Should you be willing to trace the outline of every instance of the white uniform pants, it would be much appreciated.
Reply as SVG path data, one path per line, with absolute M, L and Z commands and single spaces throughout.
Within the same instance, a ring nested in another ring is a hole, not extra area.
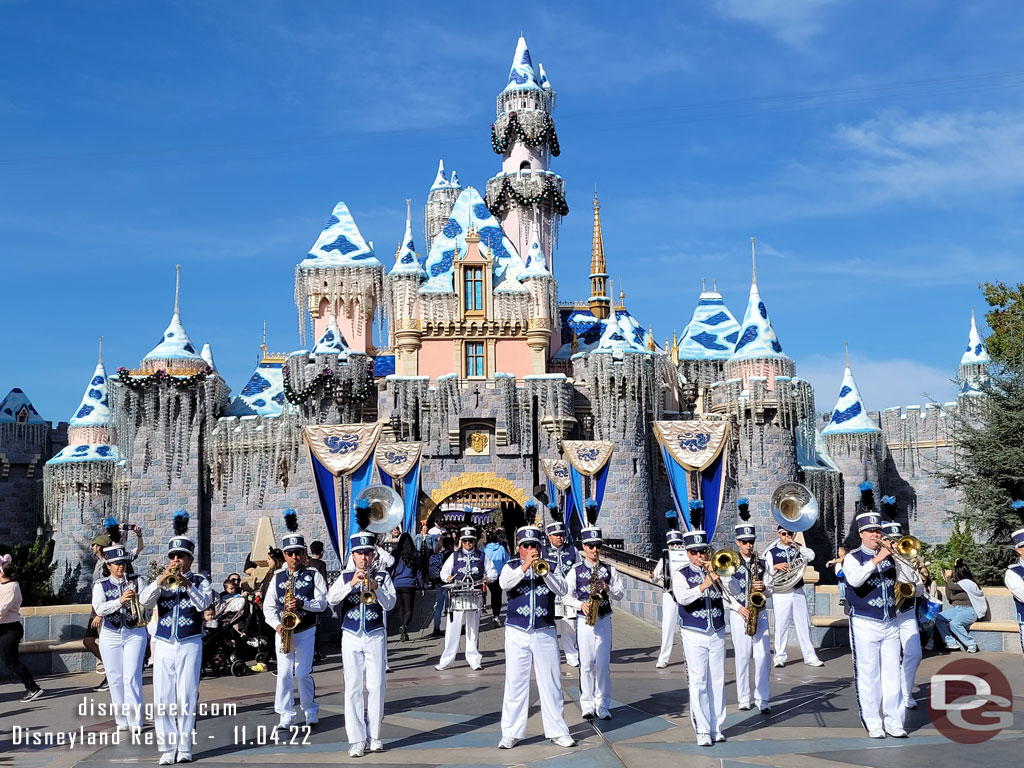
M 751 704 L 751 697 L 749 668 L 752 660 L 754 669 L 754 695 L 753 702 L 759 709 L 770 705 L 769 687 L 771 660 L 769 643 L 767 610 L 761 609 L 756 632 L 753 637 L 746 635 L 746 621 L 735 611 L 729 611 L 730 630 L 734 652 L 737 698 L 738 704 Z
M 817 655 L 810 636 L 810 620 L 805 596 L 801 587 L 787 592 L 776 593 L 772 596 L 775 624 L 775 661 L 784 663 L 787 658 L 787 646 L 789 630 L 794 627 L 800 647 L 804 663 L 816 660 Z
M 595 712 L 599 709 L 608 709 L 611 701 L 610 654 L 612 642 L 611 614 L 598 619 L 594 627 L 588 626 L 585 620 L 577 618 L 577 646 L 579 651 L 581 696 L 580 703 L 582 712 Z
M 357 634 L 345 631 L 343 635 L 342 649 L 345 684 L 345 727 L 349 745 L 362 744 L 368 739 L 379 739 L 385 699 L 386 634 L 382 632 L 371 634 Z M 368 696 L 364 704 L 364 676 Z
M 506 670 L 501 724 L 502 738 L 522 739 L 525 735 L 529 706 L 531 667 L 536 675 L 545 737 L 552 739 L 568 735 L 569 731 L 563 716 L 563 696 L 561 686 L 558 641 L 554 627 L 527 631 L 506 623 L 505 636 Z
M 686 660 L 691 718 L 695 733 L 716 736 L 722 732 L 726 716 L 724 692 L 725 632 L 724 628 L 709 633 L 681 627 L 680 632 Z
M 916 673 L 922 659 L 922 650 L 920 634 L 917 621 L 916 610 L 909 610 L 899 614 L 899 629 L 902 651 L 901 700 L 904 706 L 912 696 Z
M 867 730 L 885 729 L 903 729 L 905 711 L 901 696 L 901 678 L 900 665 L 901 647 L 899 627 L 895 620 L 881 621 L 852 616 L 850 620 L 851 647 L 854 663 L 855 681 L 861 720 Z
M 660 651 L 657 664 L 666 666 L 669 662 L 674 643 L 675 632 L 678 625 L 678 606 L 669 590 L 663 591 L 662 609 L 662 631 Z
M 565 655 L 566 663 L 572 666 L 578 666 L 580 662 L 579 650 L 577 643 L 576 628 L 577 622 L 575 618 L 565 618 L 559 620 L 560 628 L 560 640 L 562 652 Z
M 111 701 L 115 711 L 115 720 L 118 727 L 134 727 L 141 726 L 143 701 L 142 696 L 142 676 L 143 662 L 148 635 L 145 628 L 113 630 L 104 627 L 100 630 L 98 643 L 110 692 Z
M 316 629 L 315 625 L 300 632 L 292 632 L 292 651 L 286 655 L 281 650 L 282 637 L 275 632 L 275 646 L 277 657 L 277 680 L 275 702 L 275 712 L 280 716 L 281 724 L 289 726 L 296 720 L 296 710 L 294 704 L 293 681 L 297 684 L 300 703 L 307 723 L 318 722 L 319 706 L 315 699 L 315 686 L 312 675 L 312 669 L 315 644 Z
M 480 666 L 482 662 L 482 656 L 478 649 L 478 643 L 480 611 L 456 611 L 451 612 L 445 631 L 445 639 L 444 648 L 439 662 L 440 666 L 448 666 L 454 661 L 458 651 L 464 622 L 466 629 L 466 659 L 470 666 L 475 668 Z
M 168 642 L 157 638 L 153 662 L 154 719 L 158 750 L 162 753 L 192 753 L 202 656 L 202 643 L 199 635 L 175 642 Z

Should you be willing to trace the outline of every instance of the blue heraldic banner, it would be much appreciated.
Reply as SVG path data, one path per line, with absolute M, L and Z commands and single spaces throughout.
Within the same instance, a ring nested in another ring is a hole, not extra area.
M 723 483 L 726 472 L 727 454 L 724 449 L 729 429 L 729 422 L 693 420 L 689 421 L 654 421 L 654 429 L 664 461 L 676 510 L 688 529 L 692 529 L 689 506 L 689 473 L 695 473 L 700 497 L 704 502 L 705 514 L 705 528 L 709 542 L 713 537 L 721 510 L 723 498 Z
M 401 481 L 404 506 L 403 530 L 415 536 L 416 519 L 420 486 L 421 458 L 423 443 L 414 443 L 381 443 L 376 446 L 375 457 L 381 483 L 389 487 L 394 487 L 394 481 Z
M 568 528 L 572 515 L 577 516 L 582 527 L 587 524 L 585 518 L 586 478 L 592 478 L 591 497 L 596 501 L 599 512 L 603 500 L 614 444 L 610 441 L 563 441 L 563 447 L 568 465 L 570 496 L 567 500 L 565 517 Z

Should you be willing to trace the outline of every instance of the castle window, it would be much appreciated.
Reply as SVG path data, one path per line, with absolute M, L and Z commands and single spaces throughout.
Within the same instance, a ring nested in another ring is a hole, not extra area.
M 466 342 L 464 347 L 465 351 L 465 375 L 467 378 L 474 377 L 486 377 L 486 372 L 484 354 L 484 342 Z
M 468 267 L 463 270 L 464 288 L 464 304 L 466 313 L 475 312 L 481 312 L 484 310 L 483 297 L 483 267 Z

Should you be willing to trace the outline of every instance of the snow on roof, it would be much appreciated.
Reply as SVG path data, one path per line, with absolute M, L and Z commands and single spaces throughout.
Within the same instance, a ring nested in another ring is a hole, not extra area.
M 771 324 L 766 307 L 760 296 L 756 279 L 751 284 L 749 300 L 743 320 L 740 326 L 742 330 L 730 359 L 737 360 L 761 358 L 786 358 L 781 346 Z
M 450 217 L 443 228 L 432 241 L 425 265 L 428 279 L 420 288 L 421 292 L 454 293 L 453 270 L 456 246 L 461 259 L 467 252 L 466 236 L 471 227 L 481 238 L 480 249 L 485 256 L 489 249 L 494 258 L 494 289 L 499 290 L 506 279 L 515 280 L 523 267 L 523 263 L 512 244 L 505 236 L 498 221 L 490 212 L 477 190 L 469 186 L 458 195 Z M 519 283 L 514 290 L 524 290 Z
M 881 432 L 868 415 L 858 388 L 852 375 L 851 369 L 848 365 L 845 369 L 839 396 L 830 421 L 822 431 L 823 435 L 870 433 Z
M 216 367 L 212 353 L 211 345 L 208 342 L 203 345 L 200 355 L 209 367 L 215 371 L 216 371 Z
M 542 89 L 541 83 L 533 66 L 525 38 L 521 35 L 518 40 L 512 65 L 510 70 L 508 82 L 504 90 Z
M 311 354 L 333 354 L 347 357 L 350 352 L 350 348 L 338 326 L 333 312 L 329 317 L 328 323 L 324 332 L 313 349 Z
M 353 267 L 379 267 L 384 265 L 375 257 L 372 247 L 362 236 L 345 202 L 339 202 L 335 207 L 332 214 L 306 258 L 300 262 L 299 268 L 336 267 L 340 266 Z
M 282 413 L 286 404 L 283 385 L 282 363 L 277 359 L 262 359 L 245 386 L 226 409 L 224 416 L 252 416 L 275 417 Z
M 969 335 L 969 341 L 966 349 L 960 361 L 960 365 L 983 364 L 991 364 L 992 360 L 988 352 L 977 328 L 973 306 L 971 312 L 971 325 Z
M 456 189 L 460 188 L 456 173 L 453 169 L 450 180 L 446 175 L 443 163 L 443 159 L 440 159 L 437 174 L 433 183 L 430 188 L 431 190 L 450 189 Z
M 685 360 L 727 360 L 731 355 L 738 340 L 740 326 L 726 305 L 722 295 L 714 288 L 712 291 L 702 290 L 690 321 L 685 329 L 679 342 L 679 358 Z
M 161 341 L 142 360 L 180 360 L 193 362 L 199 367 L 204 367 L 206 363 L 196 350 L 181 322 L 177 306 L 171 320 L 164 332 Z
M 408 210 L 404 235 L 397 254 L 395 263 L 390 271 L 391 275 L 411 275 L 416 277 L 425 278 L 426 273 L 415 251 L 411 221 L 411 215 Z
M 24 392 L 19 388 L 13 388 L 0 404 L 0 421 L 8 423 L 22 421 L 26 423 L 42 424 L 47 423 L 38 413 Z M 18 415 L 23 412 L 24 419 L 20 419 Z
M 568 359 L 572 357 L 572 343 L 574 334 L 577 340 L 577 353 L 586 353 L 596 351 L 607 332 L 608 320 L 600 321 L 588 310 L 571 310 L 563 308 L 560 313 L 561 319 L 561 345 L 552 357 L 556 359 Z M 619 332 L 632 351 L 647 353 L 646 342 L 647 332 L 639 322 L 625 309 L 616 310 L 616 322 Z
M 56 464 L 73 462 L 96 461 L 118 461 L 122 458 L 116 446 L 105 444 L 81 444 L 72 446 L 68 445 L 45 463 L 50 464 Z
M 552 276 L 547 267 L 547 261 L 538 238 L 538 227 L 532 227 L 530 244 L 527 251 L 526 264 L 519 276 L 520 281 L 531 278 L 548 277 Z
M 102 360 L 100 360 L 86 389 L 78 409 L 69 421 L 69 427 L 104 427 L 110 424 L 110 413 L 108 405 L 108 380 Z
M 551 91 L 552 87 L 547 77 L 544 67 L 542 63 L 538 63 L 538 68 L 537 68 L 539 83 L 542 89 L 546 91 Z

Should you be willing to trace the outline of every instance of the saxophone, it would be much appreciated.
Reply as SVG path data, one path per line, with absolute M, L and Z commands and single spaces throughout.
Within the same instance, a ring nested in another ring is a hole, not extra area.
M 589 592 L 588 602 L 589 608 L 585 621 L 587 626 L 595 626 L 598 618 L 598 615 L 602 600 L 600 592 L 597 588 L 598 578 L 600 570 L 600 558 L 596 559 L 590 575 Z
M 292 651 L 293 631 L 300 621 L 298 614 L 294 611 L 290 610 L 286 610 L 281 617 L 281 624 L 283 628 L 281 647 L 282 653 L 288 654 Z M 284 602 L 287 603 L 294 599 L 294 579 L 295 571 L 290 569 L 288 583 L 285 591 Z
M 746 607 L 748 612 L 748 616 L 745 625 L 745 634 L 752 637 L 756 635 L 760 612 L 765 607 L 767 600 L 764 592 L 753 590 L 753 582 L 761 579 L 763 575 L 761 571 L 760 561 L 754 553 L 752 557 L 751 566 L 748 570 Z

